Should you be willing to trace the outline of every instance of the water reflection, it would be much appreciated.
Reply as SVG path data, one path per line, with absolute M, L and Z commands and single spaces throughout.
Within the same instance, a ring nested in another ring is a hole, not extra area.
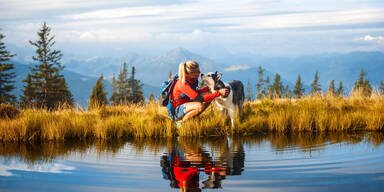
M 163 178 L 170 181 L 170 186 L 173 188 L 180 188 L 180 191 L 201 191 L 201 189 L 216 188 L 222 188 L 222 180 L 226 179 L 226 176 L 235 175 L 239 175 L 242 173 L 244 166 L 245 153 L 241 142 L 233 142 L 229 143 L 227 139 L 219 139 L 215 138 L 215 142 L 210 142 L 212 148 L 213 146 L 217 150 L 208 151 L 203 146 L 204 143 L 196 139 L 188 138 L 181 138 L 170 148 L 170 150 L 161 157 L 160 164 L 162 168 Z
M 45 162 L 49 162 L 57 158 L 65 158 L 75 153 L 84 154 L 91 151 L 99 156 L 112 155 L 116 154 L 129 145 L 132 152 L 139 156 L 145 152 L 149 152 L 156 155 L 161 151 L 167 151 L 170 153 L 173 151 L 182 151 L 187 161 L 192 158 L 197 158 L 197 160 L 204 160 L 209 159 L 214 160 L 216 164 L 221 162 L 225 168 L 227 162 L 229 167 L 234 166 L 230 171 L 231 175 L 242 174 L 237 167 L 243 167 L 244 154 L 243 146 L 258 146 L 266 142 L 270 143 L 272 151 L 289 151 L 293 149 L 297 149 L 306 152 L 321 150 L 326 146 L 330 144 L 341 143 L 353 144 L 363 142 L 369 145 L 377 146 L 383 143 L 384 139 L 384 133 L 374 132 L 352 133 L 326 133 L 311 133 L 289 134 L 273 134 L 257 135 L 249 137 L 217 138 L 218 137 L 206 138 L 159 138 L 155 139 L 141 138 L 134 138 L 127 140 L 117 140 L 99 141 L 101 140 L 85 141 L 57 142 L 29 143 L 0 143 L 0 157 L 5 159 L 10 158 L 16 158 L 28 164 Z M 239 163 L 241 165 L 233 165 Z
M 329 133 L 274 134 L 256 135 L 251 137 L 231 138 L 190 138 L 186 137 L 153 139 L 143 138 L 133 138 L 129 140 L 89 141 L 76 141 L 60 143 L 51 142 L 43 143 L 0 143 L 0 188 L 19 191 L 30 188 L 53 190 L 60 184 L 65 188 L 61 191 L 71 191 L 80 186 L 86 186 L 88 190 L 82 191 L 99 191 L 116 190 L 115 186 L 124 191 L 167 191 L 171 190 L 190 191 L 200 191 L 206 189 L 224 189 L 228 191 L 263 189 L 271 189 L 271 191 L 281 191 L 290 187 L 294 192 L 297 186 L 304 191 L 321 191 L 330 187 L 334 189 L 341 188 L 346 184 L 352 184 L 351 191 L 358 191 L 367 185 L 376 189 L 384 185 L 383 155 L 384 148 L 382 144 L 384 140 L 384 134 L 372 132 L 356 133 Z

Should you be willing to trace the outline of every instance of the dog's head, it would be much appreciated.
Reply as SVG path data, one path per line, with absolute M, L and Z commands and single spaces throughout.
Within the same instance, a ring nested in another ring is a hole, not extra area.
M 217 73 L 217 71 L 215 72 L 210 72 L 206 75 L 202 73 L 201 75 L 201 79 L 206 82 L 209 88 L 214 90 L 218 90 L 225 87 L 224 83 L 221 80 L 222 75 L 221 73 Z

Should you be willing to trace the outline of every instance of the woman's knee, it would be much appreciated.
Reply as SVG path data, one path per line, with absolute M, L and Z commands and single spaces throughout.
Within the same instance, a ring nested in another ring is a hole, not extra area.
M 202 103 L 200 102 L 189 102 L 191 103 L 187 103 L 186 106 L 186 110 L 187 112 L 192 111 L 200 111 L 202 107 Z
M 199 113 L 203 111 L 205 107 L 204 104 L 199 102 L 196 106 L 196 109 Z

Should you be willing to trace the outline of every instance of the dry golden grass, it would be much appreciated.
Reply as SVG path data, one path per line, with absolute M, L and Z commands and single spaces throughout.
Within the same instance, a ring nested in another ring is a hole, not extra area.
M 241 120 L 237 120 L 235 129 L 231 127 L 229 118 L 223 118 L 213 105 L 198 117 L 183 123 L 182 127 L 177 128 L 167 115 L 166 109 L 155 103 L 151 103 L 143 105 L 117 106 L 102 107 L 86 111 L 67 108 L 62 108 L 56 111 L 49 111 L 42 109 L 29 109 L 21 110 L 20 114 L 12 119 L 8 118 L 0 120 L 0 140 L 13 142 L 26 141 L 43 141 L 50 140 L 59 141 L 75 139 L 79 140 L 96 139 L 107 140 L 132 137 L 149 137 L 153 138 L 181 136 L 216 136 L 239 135 L 252 135 L 263 132 L 306 132 L 353 131 L 365 130 L 374 131 L 384 131 L 384 97 L 377 94 L 367 97 L 353 95 L 349 97 L 319 96 L 307 97 L 300 99 L 278 99 L 272 100 L 268 99 L 245 103 Z

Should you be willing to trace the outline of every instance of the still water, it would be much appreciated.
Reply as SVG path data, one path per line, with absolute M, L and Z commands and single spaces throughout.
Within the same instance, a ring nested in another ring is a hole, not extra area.
M 384 191 L 384 133 L 330 133 L 316 134 L 306 133 L 304 134 L 271 134 L 248 137 L 234 138 L 189 138 L 181 137 L 173 139 L 135 139 L 123 141 L 114 141 L 104 142 L 100 141 L 32 144 L 0 144 L 0 191 L 155 191 L 308 191 Z

